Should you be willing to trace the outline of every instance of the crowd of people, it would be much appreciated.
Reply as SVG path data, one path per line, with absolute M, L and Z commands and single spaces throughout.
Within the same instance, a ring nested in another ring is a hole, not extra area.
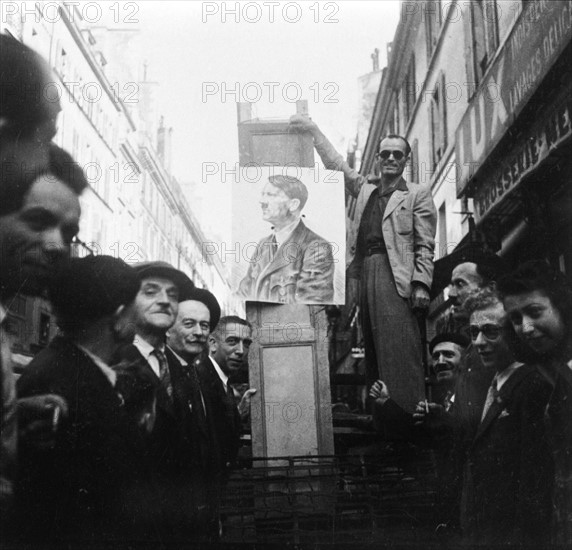
M 563 275 L 541 260 L 525 262 L 511 273 L 504 273 L 500 258 L 483 253 L 479 258 L 462 259 L 452 272 L 450 295 L 456 305 L 443 330 L 430 343 L 432 365 L 436 379 L 433 400 L 419 402 L 411 415 L 390 399 L 391 388 L 379 379 L 372 387 L 369 395 L 374 401 L 375 428 L 388 439 L 399 438 L 435 448 L 438 454 L 438 473 L 442 489 L 441 521 L 450 533 L 460 533 L 463 541 L 492 547 L 510 545 L 544 548 L 550 545 L 568 547 L 572 540 L 572 292 Z
M 220 534 L 219 502 L 229 471 L 237 457 L 242 426 L 248 416 L 252 388 L 240 396 L 230 383 L 245 371 L 253 328 L 241 317 L 223 316 L 217 298 L 206 289 L 198 289 L 184 273 L 165 262 L 153 261 L 131 265 L 110 256 L 70 257 L 70 246 L 79 229 L 80 209 L 79 196 L 88 184 L 81 167 L 66 152 L 52 143 L 60 105 L 43 92 L 53 80 L 48 64 L 33 51 L 9 36 L 0 35 L 0 159 L 1 165 L 0 258 L 2 422 L 0 476 L 3 544 L 78 546 L 125 544 L 176 544 L 217 541 Z M 15 295 L 48 296 L 60 333 L 30 362 L 16 382 L 12 366 L 11 341 L 7 315 Z
M 290 118 L 291 129 L 309 134 L 325 167 L 343 172 L 347 194 L 355 198 L 353 223 L 348 230 L 347 277 L 358 279 L 360 314 L 364 341 L 366 370 L 373 406 L 374 426 L 387 439 L 403 439 L 437 447 L 439 455 L 438 473 L 442 482 L 443 525 L 458 529 L 466 544 L 544 546 L 548 544 L 572 545 L 572 293 L 563 276 L 543 260 L 525 262 L 510 274 L 501 258 L 484 248 L 462 247 L 453 255 L 448 297 L 452 305 L 449 316 L 437 326 L 437 335 L 429 344 L 436 382 L 431 401 L 417 402 L 414 413 L 407 412 L 423 390 L 421 326 L 428 308 L 433 281 L 435 237 L 437 216 L 429 187 L 408 182 L 402 177 L 412 149 L 405 137 L 391 134 L 381 138 L 377 149 L 375 174 L 365 177 L 348 164 L 309 116 L 298 114 Z
M 52 78 L 48 64 L 30 49 L 8 36 L 0 35 L 0 252 L 0 310 L 2 394 L 0 481 L 3 534 L 14 543 L 81 545 L 213 542 L 220 538 L 220 497 L 238 452 L 240 434 L 255 388 L 240 397 L 231 384 L 247 363 L 253 328 L 244 318 L 222 315 L 219 303 L 210 291 L 197 288 L 184 273 L 165 262 L 153 261 L 130 265 L 110 256 L 69 257 L 70 244 L 80 228 L 79 196 L 88 184 L 82 170 L 66 152 L 52 143 L 60 106 L 42 93 Z M 499 257 L 489 253 L 461 258 L 452 271 L 449 296 L 453 312 L 428 345 L 436 381 L 431 399 L 417 403 L 414 414 L 401 405 L 417 400 L 423 384 L 418 313 L 427 309 L 432 278 L 436 212 L 429 191 L 401 178 L 411 148 L 402 136 L 388 136 L 380 142 L 381 177 L 377 184 L 344 168 L 326 138 L 306 116 L 291 121 L 298 131 L 309 131 L 326 165 L 344 170 L 348 189 L 357 197 L 360 223 L 350 246 L 350 274 L 361 280 L 361 309 L 369 363 L 375 427 L 385 439 L 405 439 L 437 448 L 443 491 L 442 524 L 452 529 L 458 528 L 472 545 L 572 544 L 572 293 L 562 275 L 542 260 L 526 262 L 509 274 Z M 12 369 L 7 313 L 16 294 L 48 295 L 61 333 L 33 358 L 16 384 Z

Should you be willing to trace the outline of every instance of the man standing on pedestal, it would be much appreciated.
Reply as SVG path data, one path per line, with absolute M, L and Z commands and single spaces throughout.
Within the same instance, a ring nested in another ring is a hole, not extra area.
M 307 131 L 312 134 L 315 146 L 326 168 L 344 171 L 346 191 L 356 198 L 355 227 L 348 231 L 348 264 L 347 277 L 360 279 L 360 304 L 369 382 L 382 378 L 392 389 L 393 398 L 400 404 L 412 410 L 415 404 L 424 394 L 424 378 L 420 334 L 416 314 L 425 312 L 429 305 L 429 291 L 432 281 L 436 223 L 437 216 L 430 189 L 417 184 L 407 183 L 402 175 L 410 153 L 410 145 L 404 137 L 390 134 L 380 141 L 377 155 L 380 177 L 370 180 L 351 168 L 335 150 L 313 121 L 306 116 L 294 115 L 291 119 L 292 129 L 303 132 Z

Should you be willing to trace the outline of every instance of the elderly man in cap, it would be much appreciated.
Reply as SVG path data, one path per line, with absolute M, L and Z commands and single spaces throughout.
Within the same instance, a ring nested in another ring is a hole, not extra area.
M 208 419 L 208 401 L 202 393 L 195 368 L 182 356 L 175 353 L 166 345 L 167 333 L 176 322 L 180 299 L 192 294 L 195 286 L 186 275 L 166 262 L 152 261 L 133 265 L 141 284 L 138 294 L 129 308 L 136 335 L 132 344 L 121 349 L 120 358 L 127 361 L 140 360 L 153 375 L 158 385 L 156 420 L 150 437 L 149 448 L 163 506 L 155 512 L 158 530 L 161 540 L 175 543 L 190 541 L 208 541 L 211 533 L 217 530 L 209 479 L 213 466 L 213 438 Z
M 18 395 L 25 396 L 52 393 L 63 397 L 69 406 L 68 416 L 58 418 L 57 410 L 50 416 L 55 436 L 55 445 L 41 449 L 22 446 L 19 481 L 16 493 L 16 537 L 30 543 L 65 545 L 97 545 L 131 541 L 138 536 L 144 537 L 145 521 L 137 522 L 138 510 L 145 510 L 144 495 L 137 493 L 148 476 L 143 460 L 144 454 L 136 423 L 127 416 L 118 387 L 118 375 L 110 366 L 111 359 L 118 346 L 133 339 L 133 332 L 125 309 L 138 293 L 139 281 L 135 271 L 121 260 L 108 256 L 89 256 L 68 260 L 59 267 L 49 287 L 49 295 L 63 336 L 58 336 L 32 360 L 18 381 Z
M 212 428 L 216 483 L 222 491 L 229 468 L 236 458 L 240 441 L 241 417 L 234 398 L 233 390 L 229 383 L 229 373 L 225 362 L 222 368 L 209 353 L 207 344 L 211 338 L 211 332 L 217 328 L 221 314 L 221 308 L 215 296 L 209 290 L 196 288 L 182 298 L 175 324 L 167 331 L 167 344 L 172 350 L 196 370 L 205 400 L 209 424 Z M 241 410 L 248 411 L 251 395 L 257 390 L 249 389 L 241 400 Z M 218 495 L 212 497 L 219 501 Z

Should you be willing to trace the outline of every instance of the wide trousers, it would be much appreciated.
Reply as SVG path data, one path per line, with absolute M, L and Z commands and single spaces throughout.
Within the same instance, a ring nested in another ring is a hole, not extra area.
M 417 402 L 425 398 L 424 372 L 422 362 L 422 353 L 418 321 L 410 308 L 408 300 L 398 294 L 387 254 L 374 254 L 365 258 L 361 274 L 360 295 L 360 304 L 367 370 L 368 386 L 378 377 L 386 383 L 391 398 L 408 411 L 412 413 Z

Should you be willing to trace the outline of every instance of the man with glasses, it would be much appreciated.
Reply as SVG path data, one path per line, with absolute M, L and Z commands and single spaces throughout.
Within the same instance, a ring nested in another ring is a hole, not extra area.
M 380 140 L 377 157 L 379 177 L 369 178 L 361 175 L 347 164 L 311 119 L 303 115 L 295 115 L 290 119 L 292 130 L 311 133 L 314 145 L 327 169 L 344 171 L 346 191 L 356 199 L 355 224 L 348 232 L 347 276 L 360 280 L 360 305 L 369 383 L 381 377 L 392 390 L 392 396 L 401 405 L 411 410 L 425 393 L 420 334 L 416 314 L 424 313 L 429 305 L 429 290 L 432 284 L 434 247 L 437 215 L 429 187 L 404 181 L 403 174 L 411 150 L 406 138 L 396 135 L 389 135 Z
M 535 548 L 545 547 L 551 509 L 552 464 L 544 424 L 544 413 L 550 393 L 550 386 L 534 367 L 517 361 L 513 353 L 504 308 L 495 292 L 487 289 L 467 299 L 465 306 L 470 313 L 470 333 L 473 344 L 485 367 L 493 368 L 495 372 L 481 415 L 481 420 L 470 446 L 464 466 L 461 505 L 461 526 L 471 543 L 490 545 L 525 544 Z

